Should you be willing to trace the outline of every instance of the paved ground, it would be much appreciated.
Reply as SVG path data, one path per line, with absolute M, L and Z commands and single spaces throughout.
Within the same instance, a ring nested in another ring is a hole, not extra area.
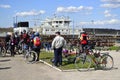
M 14 57 L 0 57 L 0 80 L 120 80 L 120 52 L 111 51 L 110 54 L 114 59 L 115 64 L 114 69 L 106 71 L 100 70 L 96 70 L 84 72 L 75 71 L 65 72 L 61 72 L 52 68 L 53 67 L 50 67 L 42 63 L 32 64 L 27 64 L 21 55 L 18 55 Z

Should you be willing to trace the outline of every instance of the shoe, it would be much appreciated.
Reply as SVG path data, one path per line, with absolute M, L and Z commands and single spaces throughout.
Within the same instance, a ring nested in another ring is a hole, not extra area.
M 56 67 L 60 67 L 58 65 L 54 65 L 54 64 L 51 66 Z
M 39 61 L 39 59 L 35 60 L 38 61 Z

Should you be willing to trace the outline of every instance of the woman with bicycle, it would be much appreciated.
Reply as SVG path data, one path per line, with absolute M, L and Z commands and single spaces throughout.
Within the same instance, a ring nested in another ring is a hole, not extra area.
M 88 36 L 86 32 L 84 30 L 81 34 L 80 32 L 80 42 L 81 48 L 81 52 L 84 52 L 84 47 L 88 45 Z

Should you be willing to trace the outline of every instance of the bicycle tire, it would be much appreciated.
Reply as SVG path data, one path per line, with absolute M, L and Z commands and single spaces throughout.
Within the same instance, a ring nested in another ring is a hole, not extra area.
M 85 56 L 81 55 L 77 57 L 76 57 L 75 61 L 75 65 L 77 69 L 77 70 L 82 71 L 88 71 L 90 69 L 92 62 L 91 63 L 91 58 L 89 56 Z
M 1 54 L 2 52 L 2 57 L 8 56 L 7 55 L 7 54 L 11 55 L 11 51 L 10 50 L 6 50 L 3 46 L 2 50 Z
M 36 63 L 37 59 L 37 53 L 34 51 L 30 51 L 25 55 L 26 61 L 30 62 L 31 61 L 35 61 Z M 35 56 L 35 60 L 34 58 Z
M 114 64 L 114 62 L 112 56 L 111 56 L 107 54 L 106 54 L 102 56 L 101 61 L 101 66 L 103 70 L 109 70 L 113 68 Z
M 6 56 L 6 51 L 4 47 L 2 48 L 1 49 L 1 55 L 2 57 Z

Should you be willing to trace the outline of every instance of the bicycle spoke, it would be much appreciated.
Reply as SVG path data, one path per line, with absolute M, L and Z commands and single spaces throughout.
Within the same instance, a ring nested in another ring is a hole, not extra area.
M 82 56 L 78 56 L 77 58 L 76 56 L 75 64 L 76 68 L 80 71 L 84 71 L 89 70 L 89 69 L 91 65 L 91 61 L 89 57 L 88 56 L 84 57 Z
M 110 55 L 104 55 L 104 56 L 101 61 L 101 66 L 102 66 L 104 70 L 108 70 L 112 69 L 114 64 L 113 59 Z

